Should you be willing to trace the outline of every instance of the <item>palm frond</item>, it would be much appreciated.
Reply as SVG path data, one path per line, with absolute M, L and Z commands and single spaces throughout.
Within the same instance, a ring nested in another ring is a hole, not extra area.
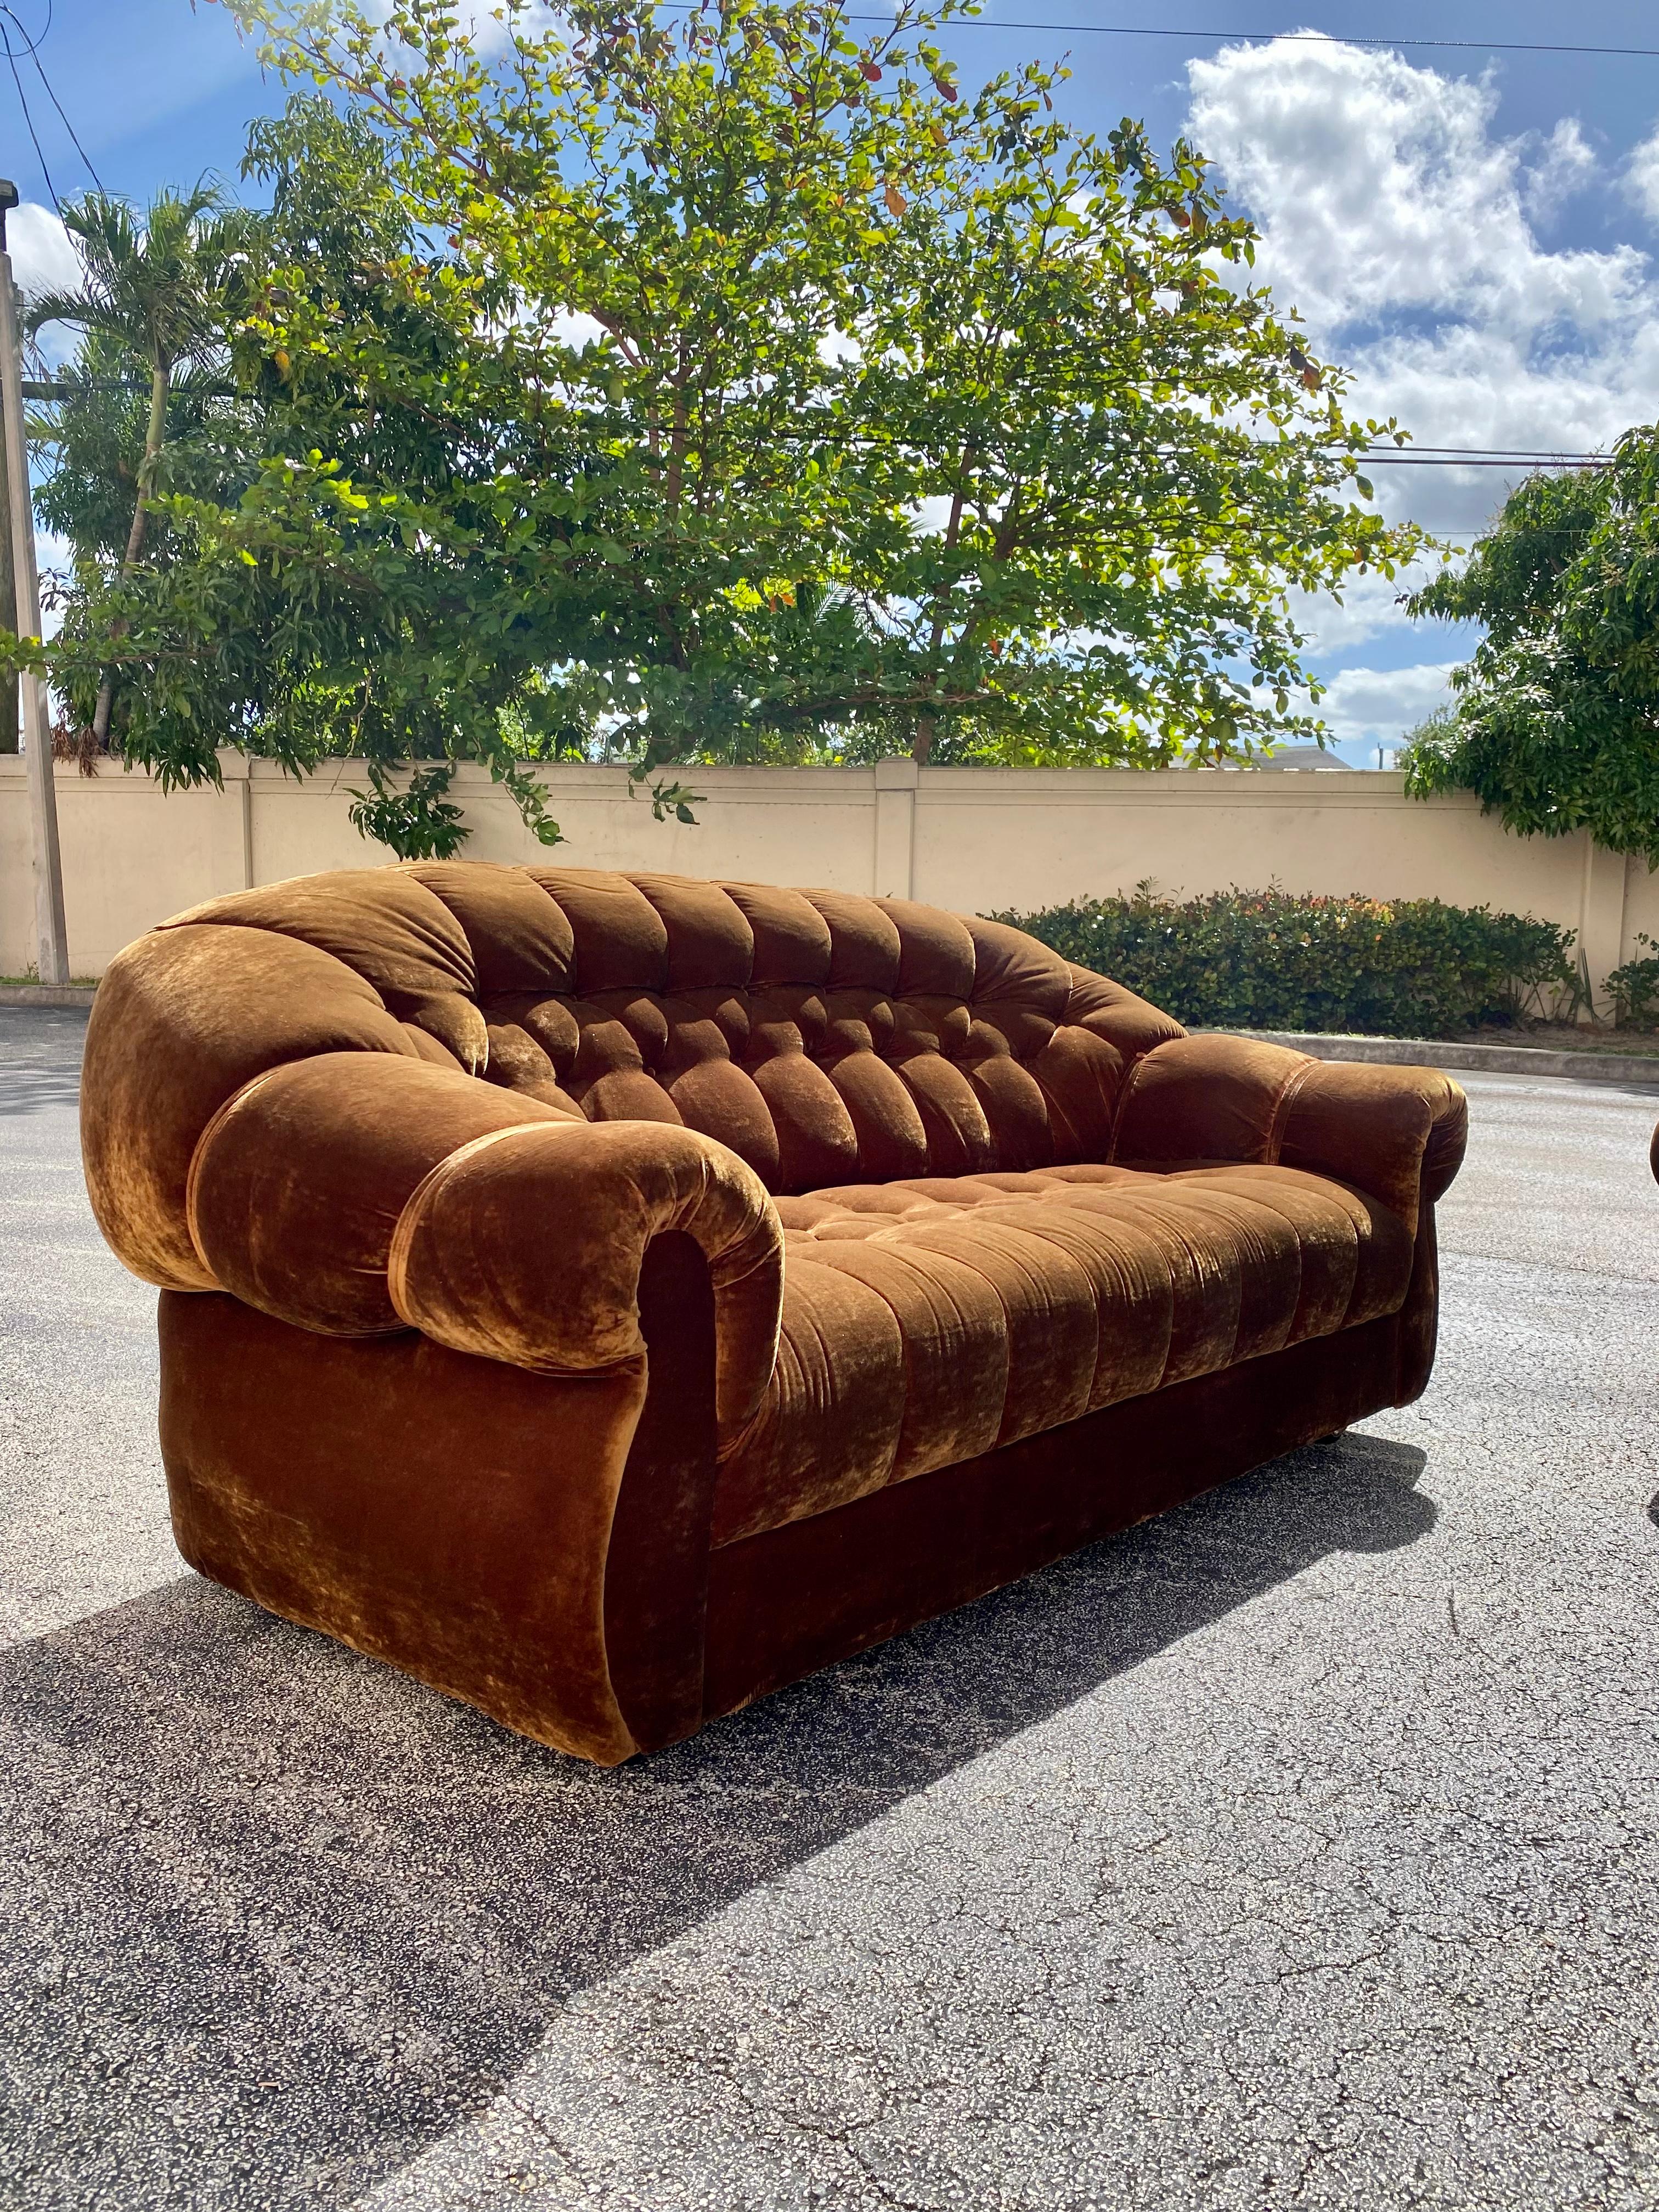
M 152 199 L 141 221 L 129 203 L 112 194 L 91 191 L 65 206 L 63 217 L 82 264 L 85 279 L 78 293 L 59 289 L 32 302 L 26 319 L 31 336 L 52 321 L 105 333 L 134 351 L 152 368 L 203 362 L 220 349 L 225 321 L 225 295 L 257 241 L 258 218 L 247 210 L 226 204 L 218 180 L 208 177 L 187 191 L 163 190 Z

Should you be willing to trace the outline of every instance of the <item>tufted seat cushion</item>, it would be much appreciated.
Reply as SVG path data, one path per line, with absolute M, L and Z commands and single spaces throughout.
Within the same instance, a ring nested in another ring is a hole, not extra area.
M 715 1501 L 714 1542 L 723 1545 L 1066 1423 L 1099 1407 L 1399 1310 L 1411 1279 L 1413 1236 L 1394 1212 L 1344 1183 L 1286 1166 L 1223 1164 L 1162 1172 L 1103 1164 L 845 1187 L 779 1201 L 785 1244 L 785 1283 L 779 1355 L 759 1413 L 727 1441 Z

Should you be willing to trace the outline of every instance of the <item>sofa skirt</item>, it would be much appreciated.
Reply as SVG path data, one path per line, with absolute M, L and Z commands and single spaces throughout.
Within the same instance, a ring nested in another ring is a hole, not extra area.
M 1093 1541 L 1111 1536 L 1395 1402 L 1399 1316 L 1389 1317 L 1118 1405 L 975 1459 L 879 1491 L 836 1510 L 745 1538 L 712 1553 L 709 1568 L 704 1691 L 705 1717 L 721 1714 L 1007 1584 Z
M 842 1505 L 711 1549 L 715 1460 L 713 1299 L 703 1261 L 688 1237 L 661 1236 L 648 1250 L 639 1296 L 647 1358 L 590 1380 L 537 1375 L 440 1347 L 413 1334 L 356 1341 L 309 1334 L 218 1292 L 161 1294 L 161 1443 L 179 1548 L 196 1569 L 277 1613 L 380 1658 L 552 1747 L 608 1765 L 687 1735 L 708 1721 L 1421 1391 L 1433 1361 L 1437 1288 L 1432 1210 L 1423 1209 L 1411 1287 L 1401 1312 L 1151 1394 Z

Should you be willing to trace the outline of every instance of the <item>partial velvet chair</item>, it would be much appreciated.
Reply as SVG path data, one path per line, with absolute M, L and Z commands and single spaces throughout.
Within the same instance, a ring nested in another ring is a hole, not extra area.
M 1456 1085 L 1431 1072 L 1325 1063 L 1260 1042 L 1201 1036 L 1013 929 L 903 902 L 660 876 L 435 862 L 313 877 L 212 902 L 138 939 L 108 970 L 89 1020 L 83 1086 L 83 1156 L 96 1217 L 125 1264 L 161 1289 L 161 1440 L 179 1549 L 199 1571 L 577 1756 L 613 1764 L 1423 1389 L 1435 1351 L 1435 1206 L 1462 1159 L 1466 1108 Z

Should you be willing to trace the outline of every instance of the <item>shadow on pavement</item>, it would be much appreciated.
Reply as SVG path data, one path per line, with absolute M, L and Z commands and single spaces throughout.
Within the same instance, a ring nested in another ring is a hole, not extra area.
M 1384 1552 L 1421 1538 L 1437 1516 L 1413 1489 L 1425 1458 L 1415 1448 L 1356 1433 L 1310 1449 L 715 1725 L 693 1741 L 609 1774 L 563 1759 L 379 1667 L 191 1577 L 0 1657 L 0 1805 L 10 1838 L 0 1859 L 0 2197 L 11 2205 L 340 2206 L 480 2107 L 532 2049 L 565 1996 L 670 1940 L 979 1754 L 1334 1552 Z
M 50 1108 L 76 1105 L 80 1092 L 78 1068 L 27 1065 L 0 1066 L 0 1117 L 39 1113 Z
M 0 1117 L 35 1114 L 52 1108 L 74 1105 L 78 1102 L 80 1068 L 88 1017 L 83 1010 L 58 1008 L 21 1009 L 0 1007 Z

